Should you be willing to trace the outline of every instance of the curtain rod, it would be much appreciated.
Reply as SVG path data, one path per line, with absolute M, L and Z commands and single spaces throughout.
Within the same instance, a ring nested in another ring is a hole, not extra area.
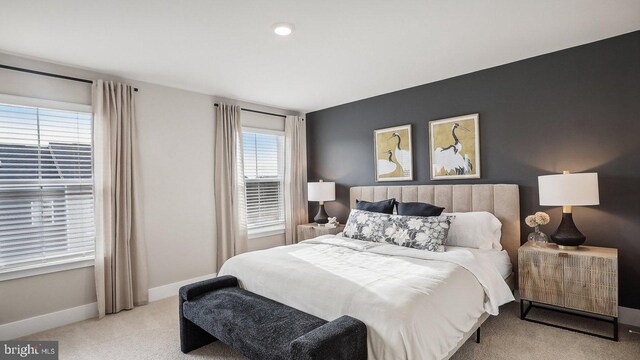
M 80 78 L 57 74 L 28 69 L 1 64 L 0 63 L 0 68 L 16 71 L 39 75 L 68 80 L 86 83 L 93 84 L 94 81 L 92 80 Z M 134 88 L 134 92 L 138 92 L 138 88 Z
M 279 117 L 286 118 L 286 115 L 284 115 L 272 113 L 261 111 L 244 108 L 239 108 L 243 111 L 262 114 L 267 115 Z M 214 106 L 217 107 L 220 105 L 218 103 L 214 103 Z

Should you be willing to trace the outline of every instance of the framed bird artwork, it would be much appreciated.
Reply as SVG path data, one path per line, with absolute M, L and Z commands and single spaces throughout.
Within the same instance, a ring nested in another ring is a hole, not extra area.
M 430 165 L 430 180 L 469 179 L 475 179 L 480 178 L 480 148 L 479 125 L 479 113 L 444 119 L 431 121 L 429 123 Z
M 376 130 L 374 130 L 375 158 L 375 178 L 377 182 L 392 181 L 413 181 L 412 135 L 412 125 L 406 125 Z

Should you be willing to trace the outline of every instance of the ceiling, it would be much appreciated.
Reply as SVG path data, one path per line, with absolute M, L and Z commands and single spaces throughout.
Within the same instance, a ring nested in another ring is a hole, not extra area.
M 308 112 L 447 78 L 610 37 L 640 29 L 640 0 L 603 1 L 599 0 L 474 0 L 315 0 L 242 0 L 115 0 L 105 1 L 83 0 L 2 0 L 2 20 L 0 24 L 0 51 L 81 67 L 132 79 L 293 110 Z M 288 37 L 279 37 L 271 31 L 272 24 L 289 21 L 295 25 L 295 32 Z

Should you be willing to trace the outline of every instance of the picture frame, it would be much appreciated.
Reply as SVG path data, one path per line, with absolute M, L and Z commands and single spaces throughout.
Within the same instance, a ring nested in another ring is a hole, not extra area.
M 414 173 L 413 168 L 412 124 L 405 125 L 375 130 L 374 131 L 374 170 L 376 182 L 399 181 L 412 181 Z
M 431 180 L 476 179 L 481 178 L 480 157 L 479 113 L 475 113 L 451 118 L 429 121 L 429 171 Z

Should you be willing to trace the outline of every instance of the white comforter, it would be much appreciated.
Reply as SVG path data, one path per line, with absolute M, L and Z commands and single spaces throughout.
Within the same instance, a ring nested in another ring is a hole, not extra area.
M 237 276 L 243 288 L 327 320 L 332 320 L 342 315 L 349 315 L 365 322 L 368 330 L 368 350 L 370 359 L 441 359 L 450 352 L 484 312 L 494 315 L 498 314 L 498 306 L 514 300 L 510 290 L 496 269 L 482 254 L 459 248 L 442 253 L 437 253 L 400 247 L 393 245 L 353 240 L 331 235 L 326 235 L 294 245 L 247 253 L 232 258 L 224 264 L 219 274 Z

